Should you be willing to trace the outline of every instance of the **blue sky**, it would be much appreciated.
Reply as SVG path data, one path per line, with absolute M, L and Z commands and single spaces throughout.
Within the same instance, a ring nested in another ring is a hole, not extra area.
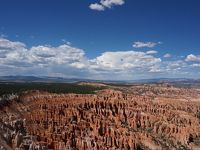
M 1 75 L 41 75 L 101 79 L 114 79 L 118 80 L 147 78 L 168 77 L 185 77 L 198 78 L 200 69 L 200 53 L 199 49 L 200 37 L 200 9 L 199 11 L 200 4 L 199 0 L 105 0 L 28 0 L 20 0 L 16 1 L 10 0 L 2 0 L 0 7 L 0 63 Z

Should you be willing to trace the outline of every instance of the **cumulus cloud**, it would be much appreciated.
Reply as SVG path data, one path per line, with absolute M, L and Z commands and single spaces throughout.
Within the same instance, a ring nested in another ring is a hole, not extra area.
M 102 11 L 106 10 L 105 9 L 105 7 L 103 5 L 96 3 L 92 4 L 90 4 L 89 8 L 93 10 Z
M 185 60 L 189 62 L 200 62 L 200 55 L 195 55 L 191 54 L 187 56 Z
M 2 65 L 13 64 L 11 63 L 19 64 L 24 61 L 26 52 L 27 52 L 26 45 L 24 43 L 20 42 L 12 42 L 6 39 L 2 38 L 0 38 L 0 64 Z
M 113 7 L 113 6 L 122 5 L 125 3 L 125 0 L 100 0 L 100 2 L 98 3 L 93 3 L 89 5 L 89 8 L 93 10 L 102 11 L 103 11 L 107 8 L 109 8 L 109 9 Z
M 101 0 L 100 3 L 104 6 L 108 8 L 112 8 L 110 7 L 117 5 L 122 5 L 126 2 L 123 0 Z
M 112 51 L 107 51 L 91 59 L 87 58 L 84 50 L 67 44 L 63 44 L 58 46 L 43 45 L 35 46 L 28 48 L 25 43 L 19 42 L 14 42 L 4 38 L 0 38 L 0 75 L 34 75 L 38 76 L 43 75 L 47 76 L 58 75 L 64 77 L 90 78 L 93 79 L 116 79 L 121 80 L 125 79 L 152 78 L 163 76 L 166 77 L 167 74 L 176 76 L 190 71 L 194 67 L 199 67 L 200 57 L 191 54 L 186 57 L 186 61 L 182 60 L 171 61 L 167 60 L 164 61 L 156 55 L 158 52 L 154 50 L 146 51 L 146 52 L 130 50 Z M 188 61 L 197 62 L 191 65 Z
M 106 70 L 119 71 L 123 70 L 136 71 L 147 71 L 151 70 L 151 67 L 157 65 L 161 62 L 161 59 L 159 58 L 155 58 L 155 57 L 144 52 L 130 51 L 118 51 L 114 52 L 106 52 L 99 56 L 93 60 L 91 61 L 95 63 L 91 66 L 94 68 L 99 68 Z
M 78 63 L 82 62 L 86 64 L 87 60 L 85 57 L 85 52 L 81 49 L 65 44 L 55 47 L 44 45 L 27 48 L 25 44 L 21 42 L 13 42 L 6 39 L 1 38 L 0 41 L 0 68 L 4 68 L 4 71 L 7 66 L 7 72 L 15 70 L 17 74 L 21 72 L 26 74 L 30 73 L 30 69 L 35 70 L 36 74 L 40 74 L 40 72 L 46 73 L 49 72 L 53 72 L 53 71 L 56 67 L 61 68 L 67 72 L 68 69 L 71 70 L 78 68 L 79 69 L 84 67 Z M 6 72 L 1 72 L 1 74 L 2 74 Z
M 70 64 L 71 62 L 75 62 L 79 61 L 83 58 L 85 54 L 83 50 L 81 49 L 75 48 L 65 44 L 57 47 L 45 46 L 41 46 L 33 47 L 29 50 L 29 54 L 30 54 L 28 57 L 29 61 L 33 62 L 33 63 L 37 62 L 46 63 L 63 64 Z
M 134 42 L 133 47 L 136 48 L 143 48 L 147 47 L 148 48 L 152 48 L 162 43 L 160 42 L 146 42 L 136 41 L 138 42 Z
M 8 70 L 3 72 L 9 72 L 13 73 L 13 70 L 16 70 L 15 74 L 16 73 L 20 72 L 24 74 L 34 73 L 39 75 L 40 74 L 62 74 L 67 76 L 69 75 L 77 75 L 81 77 L 80 73 L 83 74 L 92 76 L 96 75 L 96 77 L 102 75 L 102 77 L 110 77 L 109 73 L 110 74 L 115 74 L 122 77 L 124 71 L 128 75 L 130 72 L 130 77 L 133 72 L 138 74 L 144 72 L 156 72 L 159 70 L 159 66 L 162 60 L 153 56 L 158 51 L 149 51 L 145 52 L 133 51 L 123 51 L 105 52 L 93 59 L 88 59 L 85 54 L 84 50 L 65 44 L 56 47 L 45 45 L 34 46 L 28 49 L 25 44 L 21 42 L 13 42 L 6 39 L 0 39 L 0 61 L 1 63 L 0 67 Z
M 4 38 L 0 38 L 0 48 L 1 52 L 3 50 L 9 50 L 7 51 L 15 49 L 25 48 L 26 46 L 24 43 L 20 42 L 12 42 Z

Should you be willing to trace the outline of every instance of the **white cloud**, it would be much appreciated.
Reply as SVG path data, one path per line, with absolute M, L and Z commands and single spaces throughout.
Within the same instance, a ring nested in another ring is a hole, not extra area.
M 110 8 L 116 5 L 122 5 L 126 2 L 123 0 L 102 0 L 100 1 L 101 5 L 102 5 L 108 8 Z
M 162 69 L 165 74 L 169 74 L 170 76 L 170 77 L 174 75 L 175 78 L 180 77 L 180 75 L 185 74 L 188 70 L 188 69 L 192 68 L 183 60 L 176 60 L 172 61 L 167 61 L 163 62 L 162 67 Z
M 42 74 L 46 75 L 51 74 L 62 74 L 67 76 L 71 75 L 81 77 L 83 73 L 87 76 L 92 76 L 96 78 L 102 75 L 102 78 L 109 78 L 112 73 L 116 74 L 116 79 L 118 75 L 118 77 L 123 78 L 123 72 L 126 72 L 127 76 L 132 77 L 131 73 L 137 74 L 152 72 L 156 72 L 159 70 L 159 66 L 162 60 L 153 56 L 157 51 L 149 51 L 145 52 L 133 51 L 124 51 L 106 52 L 97 57 L 92 59 L 88 59 L 85 55 L 84 50 L 65 44 L 55 47 L 44 45 L 34 46 L 28 49 L 25 44 L 20 42 L 13 42 L 6 39 L 0 39 L 0 68 L 5 70 L 7 66 L 6 74 L 9 72 L 15 74 L 22 73 L 28 75 L 31 73 L 38 75 Z M 17 68 L 19 69 L 12 69 Z
M 190 66 L 194 67 L 198 67 L 196 68 L 200 67 L 200 64 L 193 64 Z
M 87 58 L 84 50 L 75 47 L 67 44 L 63 44 L 58 46 L 52 46 L 44 45 L 34 46 L 28 49 L 25 43 L 19 42 L 14 42 L 0 37 L 0 75 L 37 75 L 35 76 L 44 75 L 46 76 L 51 75 L 58 75 L 64 77 L 90 78 L 93 79 L 116 79 L 120 80 L 124 79 L 153 78 L 163 76 L 161 77 L 166 77 L 167 75 L 176 77 L 180 75 L 184 75 L 194 69 L 193 67 L 200 67 L 200 55 L 188 55 L 185 62 L 183 57 L 179 60 L 172 61 L 166 60 L 162 61 L 160 57 L 156 57 L 157 51 L 152 50 L 147 52 L 129 50 L 129 51 L 121 50 L 123 51 L 107 51 L 91 59 Z M 188 61 L 198 62 L 191 65 Z M 195 70 L 198 72 L 198 69 Z M 193 74 L 194 76 L 197 74 Z
M 102 11 L 106 10 L 105 9 L 105 7 L 100 4 L 96 3 L 92 4 L 90 4 L 89 8 L 93 10 Z
M 160 63 L 162 59 L 158 58 L 153 57 L 155 56 L 149 55 L 143 52 L 131 51 L 118 51 L 116 52 L 106 52 L 94 59 L 93 62 L 95 62 L 94 68 L 102 69 L 107 70 L 131 70 L 129 71 L 136 70 L 142 71 L 145 70 L 149 70 L 149 68 Z
M 171 54 L 167 53 L 162 57 L 167 58 L 171 58 L 173 56 Z
M 46 64 L 60 64 L 58 65 L 66 64 L 70 64 L 79 61 L 84 58 L 85 53 L 84 52 L 83 50 L 76 48 L 72 47 L 69 45 L 64 44 L 57 47 L 43 46 L 32 47 L 29 51 L 29 56 L 27 56 L 29 61 L 33 63 Z
M 151 51 L 147 51 L 146 54 L 157 54 L 158 52 L 154 50 L 149 50 Z
M 21 74 L 19 73 L 25 74 L 34 73 L 38 75 L 43 74 L 47 75 L 49 73 L 60 73 L 60 71 L 67 72 L 67 70 L 70 70 L 83 68 L 83 65 L 78 64 L 81 62 L 87 64 L 87 60 L 85 57 L 85 52 L 81 49 L 76 48 L 66 44 L 61 45 L 57 47 L 55 47 L 44 45 L 27 48 L 25 44 L 20 42 L 13 42 L 6 39 L 1 38 L 0 41 L 0 70 L 4 69 L 4 72 L 1 72 L 0 75 L 7 75 L 9 71 L 10 75 L 15 74 Z M 54 70 L 59 70 L 59 72 L 54 72 Z
M 0 64 L 3 65 L 5 64 L 20 63 L 24 61 L 24 58 L 27 51 L 26 46 L 24 43 L 20 42 L 12 42 L 6 39 L 2 38 L 0 38 Z
M 168 67 L 170 67 L 171 69 L 183 67 L 187 64 L 183 61 L 181 60 L 177 60 L 175 61 L 169 61 L 168 63 Z
M 89 5 L 89 7 L 90 9 L 99 11 L 103 11 L 107 8 L 109 8 L 109 9 L 113 7 L 113 6 L 122 5 L 125 3 L 125 0 L 100 0 L 100 3 L 93 3 Z
M 160 67 L 161 66 L 156 65 L 149 68 L 151 69 L 147 72 L 152 73 L 161 73 L 162 71 Z
M 14 49 L 25 48 L 26 46 L 24 43 L 20 42 L 12 42 L 4 38 L 0 38 L 0 50 L 10 50 Z
M 146 42 L 136 41 L 138 42 L 134 42 L 133 47 L 136 48 L 143 48 L 147 47 L 148 48 L 152 48 L 162 43 L 160 42 Z
M 195 55 L 191 54 L 187 56 L 185 60 L 189 62 L 200 62 L 200 55 Z

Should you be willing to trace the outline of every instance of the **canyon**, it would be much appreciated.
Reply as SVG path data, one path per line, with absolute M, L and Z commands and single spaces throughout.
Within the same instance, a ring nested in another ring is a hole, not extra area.
M 26 91 L 12 97 L 12 100 L 0 101 L 0 149 L 39 150 L 45 150 L 49 149 L 60 150 L 100 150 L 107 149 L 112 150 L 116 149 L 123 150 L 173 150 L 177 149 L 184 150 L 200 150 L 200 90 L 197 88 L 176 87 L 166 84 L 149 84 L 147 85 L 121 86 L 110 86 L 102 90 L 98 90 L 95 94 L 58 94 L 39 91 Z

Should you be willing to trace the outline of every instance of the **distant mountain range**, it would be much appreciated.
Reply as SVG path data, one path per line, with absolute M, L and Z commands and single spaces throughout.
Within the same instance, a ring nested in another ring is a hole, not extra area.
M 69 78 L 55 77 L 51 77 L 43 76 L 39 77 L 33 76 L 0 76 L 0 82 L 48 82 L 63 83 L 70 83 L 82 81 L 87 81 L 84 79 L 74 79 L 76 78 L 72 79 L 74 78 L 67 79 Z
M 107 80 L 94 80 L 88 79 L 70 78 L 54 77 L 40 76 L 42 77 L 30 76 L 0 76 L 0 82 L 42 82 L 59 83 L 67 83 L 84 82 L 100 82 L 107 83 L 124 84 L 129 84 L 134 83 L 132 84 L 138 83 L 142 84 L 149 83 L 176 83 L 193 84 L 200 84 L 200 79 L 196 79 L 180 78 L 163 78 L 149 79 L 131 80 L 123 80 L 119 81 Z

